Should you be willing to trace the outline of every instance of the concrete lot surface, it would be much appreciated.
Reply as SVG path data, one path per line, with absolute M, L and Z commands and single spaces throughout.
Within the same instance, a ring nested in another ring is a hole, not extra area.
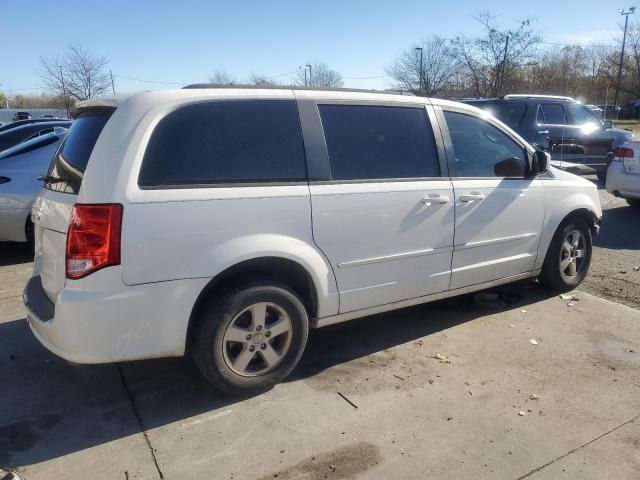
M 220 396 L 207 385 L 187 359 L 167 359 L 116 365 L 82 366 L 69 364 L 47 352 L 32 336 L 25 321 L 21 300 L 22 287 L 30 269 L 28 253 L 19 247 L 2 246 L 0 266 L 0 467 L 15 469 L 24 479 L 286 479 L 578 479 L 640 479 L 640 311 L 577 291 L 578 301 L 570 302 L 530 284 L 501 289 L 498 296 L 469 296 L 368 318 L 312 332 L 302 363 L 289 381 L 258 397 L 241 399 Z

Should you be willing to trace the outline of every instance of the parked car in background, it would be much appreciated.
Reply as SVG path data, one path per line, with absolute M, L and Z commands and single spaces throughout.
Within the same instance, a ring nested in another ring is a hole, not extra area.
M 24 142 L 0 153 L 0 241 L 8 241 L 19 242 L 32 241 L 33 231 L 30 215 L 31 205 L 38 192 L 42 188 L 43 182 L 37 178 L 45 175 L 55 152 L 59 144 L 66 134 L 67 130 L 57 126 L 55 131 Z
M 0 132 L 0 152 L 1 152 L 35 136 L 53 132 L 56 126 L 57 127 L 69 128 L 72 122 L 71 120 L 50 120 L 46 122 L 41 122 L 29 123 L 5 130 Z
M 45 114 L 41 117 L 44 119 L 51 119 L 55 118 L 54 115 L 50 114 Z
M 551 154 L 551 159 L 562 169 L 564 161 L 572 165 L 579 164 L 584 166 L 583 173 L 596 173 L 600 179 L 604 179 L 614 148 L 634 139 L 632 132 L 613 128 L 610 121 L 603 121 L 588 108 L 569 97 L 538 95 L 508 95 L 495 99 L 469 100 L 463 102 L 486 110 L 512 128 L 530 143 L 538 146 Z
M 31 118 L 33 119 L 28 119 L 11 122 L 0 125 L 0 133 L 23 125 L 39 123 L 46 122 L 51 122 L 53 119 L 45 118 L 35 119 Z M 69 119 L 63 118 L 54 118 L 53 121 L 70 121 Z
M 609 166 L 606 184 L 607 191 L 618 197 L 626 199 L 629 205 L 640 208 L 640 141 L 625 142 L 625 144 L 615 150 L 613 160 Z
M 220 389 L 236 394 L 264 390 L 286 377 L 298 363 L 305 347 L 309 327 L 319 327 L 536 276 L 552 289 L 574 289 L 587 273 L 601 209 L 595 184 L 547 165 L 548 157 L 495 118 L 472 106 L 437 99 L 365 92 L 292 89 L 196 88 L 102 98 L 78 103 L 78 115 L 49 170 L 48 177 L 32 208 L 36 242 L 33 274 L 24 292 L 29 324 L 36 337 L 53 352 L 76 363 L 96 363 L 191 354 L 204 376 Z
M 599 108 L 603 110 L 603 117 L 606 119 L 614 120 L 618 119 L 619 114 L 621 109 L 621 107 L 612 105 L 608 105 L 607 104 L 606 109 L 604 105 L 598 105 Z
M 13 118 L 14 121 L 29 119 L 33 118 L 32 117 L 32 115 L 28 112 L 22 111 L 18 111 L 20 112 L 16 112 Z
M 628 102 L 624 104 L 619 112 L 618 119 L 638 119 L 638 109 L 636 106 L 636 102 Z

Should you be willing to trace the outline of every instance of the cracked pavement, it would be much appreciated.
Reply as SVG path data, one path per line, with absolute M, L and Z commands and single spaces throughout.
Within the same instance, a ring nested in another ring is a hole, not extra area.
M 557 295 L 530 284 L 500 288 L 516 301 L 509 305 L 476 304 L 472 295 L 376 316 L 312 332 L 306 354 L 290 379 L 269 392 L 252 398 L 224 398 L 209 387 L 188 359 L 164 359 L 108 365 L 72 365 L 50 354 L 33 338 L 24 319 L 20 293 L 31 268 L 28 252 L 18 245 L 0 245 L 0 468 L 14 469 L 26 480 L 51 479 L 316 479 L 441 478 L 464 479 L 623 479 L 640 477 L 640 328 L 639 289 L 632 286 L 640 277 L 631 267 L 640 264 L 640 215 L 601 191 L 605 210 L 602 236 L 597 239 L 592 269 L 571 307 Z M 434 358 L 437 354 L 449 358 L 450 364 Z

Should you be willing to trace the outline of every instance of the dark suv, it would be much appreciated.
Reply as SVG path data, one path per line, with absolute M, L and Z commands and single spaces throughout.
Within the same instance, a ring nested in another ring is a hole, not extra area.
M 464 103 L 473 105 L 489 112 L 514 130 L 531 144 L 539 146 L 551 154 L 552 161 L 580 164 L 590 168 L 575 169 L 581 173 L 595 173 L 603 180 L 614 149 L 628 141 L 633 140 L 633 134 L 625 130 L 613 128 L 611 122 L 603 121 L 587 107 L 568 97 L 537 95 L 507 95 L 500 98 L 463 100 Z

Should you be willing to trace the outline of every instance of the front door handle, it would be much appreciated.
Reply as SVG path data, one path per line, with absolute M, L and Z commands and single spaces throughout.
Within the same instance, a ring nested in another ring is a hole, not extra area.
M 421 203 L 426 206 L 428 206 L 432 204 L 444 204 L 449 202 L 449 197 L 447 196 L 434 196 L 432 197 L 425 197 L 421 199 Z
M 537 133 L 541 135 L 547 135 L 549 134 L 549 130 L 539 130 Z
M 462 202 L 479 201 L 485 199 L 485 195 L 484 194 L 476 193 L 473 193 L 469 194 L 465 194 L 460 196 L 460 201 Z

